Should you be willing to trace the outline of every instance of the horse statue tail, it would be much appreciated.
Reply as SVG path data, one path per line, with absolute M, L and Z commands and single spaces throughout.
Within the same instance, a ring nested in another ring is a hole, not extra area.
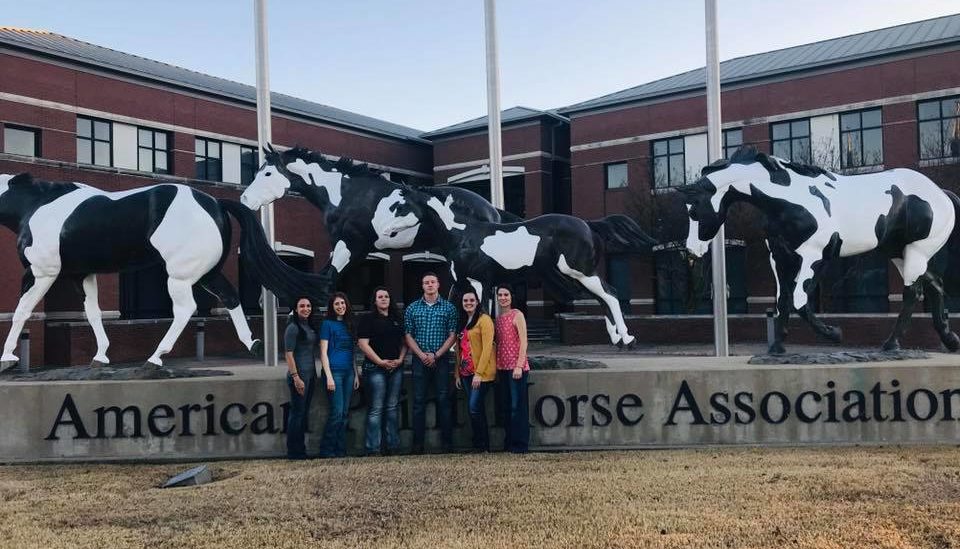
M 946 189 L 942 189 L 953 205 L 955 213 L 955 217 L 954 226 L 948 241 L 947 246 L 951 254 L 960 254 L 960 198 L 953 192 Z
M 240 260 L 249 268 L 258 282 L 277 296 L 282 301 L 291 301 L 300 296 L 308 296 L 318 303 L 324 303 L 328 297 L 330 278 L 296 270 L 282 261 L 268 241 L 259 220 L 254 212 L 239 202 L 227 199 L 218 199 L 219 205 L 239 222 L 241 235 L 240 242 Z
M 645 233 L 635 221 L 625 215 L 615 214 L 599 220 L 586 221 L 594 235 L 604 242 L 606 251 L 614 253 L 642 253 L 649 252 L 652 246 L 656 245 L 657 241 Z

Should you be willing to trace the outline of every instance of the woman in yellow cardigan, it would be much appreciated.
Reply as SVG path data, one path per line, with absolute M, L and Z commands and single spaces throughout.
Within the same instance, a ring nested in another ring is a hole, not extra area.
M 496 353 L 494 347 L 494 324 L 491 318 L 484 310 L 475 290 L 467 290 L 463 295 L 458 325 L 457 368 L 455 382 L 458 389 L 462 387 L 466 393 L 471 424 L 473 448 L 474 452 L 489 452 L 489 436 L 485 403 L 487 391 L 491 388 L 496 377 Z

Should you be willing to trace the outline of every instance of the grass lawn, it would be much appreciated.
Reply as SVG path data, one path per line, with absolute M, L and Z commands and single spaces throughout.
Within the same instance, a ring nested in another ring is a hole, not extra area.
M 836 547 L 960 547 L 960 451 L 953 447 L 910 448 L 728 449 L 506 455 L 393 457 L 296 462 L 244 461 L 211 463 L 216 482 L 198 488 L 158 489 L 159 485 L 188 464 L 0 466 L 0 549 L 79 547 L 118 548 L 404 547 L 438 549 L 444 547 Z

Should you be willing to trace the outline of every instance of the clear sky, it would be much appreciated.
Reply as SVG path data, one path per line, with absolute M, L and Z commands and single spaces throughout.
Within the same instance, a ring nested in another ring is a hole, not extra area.
M 270 72 L 272 90 L 423 130 L 432 130 L 486 114 L 486 81 L 482 0 L 268 0 Z M 517 105 L 543 109 L 562 107 L 704 65 L 703 0 L 501 0 L 497 1 L 503 109 Z M 114 49 L 249 84 L 255 84 L 253 0 L 0 0 L 0 25 L 51 31 Z M 952 0 L 720 0 L 720 60 L 960 12 L 960 2 Z

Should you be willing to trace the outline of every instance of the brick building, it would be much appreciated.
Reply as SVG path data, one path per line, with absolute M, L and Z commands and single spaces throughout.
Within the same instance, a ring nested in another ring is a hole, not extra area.
M 48 33 L 3 28 L 0 37 L 0 174 L 29 170 L 43 179 L 81 181 L 113 191 L 170 179 L 185 182 L 216 196 L 236 197 L 257 166 L 254 88 Z M 657 341 L 710 340 L 709 318 L 696 315 L 709 310 L 709 273 L 686 262 L 675 248 L 687 231 L 683 209 L 673 187 L 691 182 L 707 160 L 704 72 L 702 68 L 547 112 L 515 106 L 502 113 L 506 208 L 525 217 L 556 211 L 591 219 L 618 212 L 633 216 L 665 245 L 650 257 L 608 257 L 602 270 L 618 289 L 635 329 Z M 900 167 L 921 169 L 943 186 L 955 188 L 960 180 L 960 14 L 725 61 L 721 64 L 723 145 L 727 155 L 742 143 L 794 160 L 818 163 L 844 173 L 860 173 Z M 273 94 L 273 138 L 279 146 L 301 144 L 334 156 L 346 155 L 366 162 L 400 180 L 462 186 L 483 192 L 489 178 L 486 121 L 482 117 L 427 133 L 295 98 Z M 136 360 L 147 356 L 166 327 L 168 306 L 162 291 L 162 270 L 101 277 L 101 306 L 107 313 L 112 360 Z M 736 326 L 759 325 L 763 310 L 773 304 L 775 290 L 757 215 L 744 208 L 727 221 L 731 337 L 761 339 L 763 330 Z M 886 313 L 899 307 L 901 282 L 894 269 L 878 258 L 868 256 L 845 261 L 832 272 L 815 302 L 822 312 L 849 317 L 859 326 L 887 326 Z M 67 283 L 58 283 L 30 321 L 34 363 L 80 363 L 90 359 L 94 347 L 77 295 Z M 331 248 L 315 211 L 302 199 L 290 196 L 277 203 L 278 251 L 297 268 L 315 270 L 324 264 Z M 440 257 L 422 252 L 372 256 L 342 277 L 350 294 L 359 299 L 375 284 L 386 282 L 409 298 L 417 294 L 417 275 L 427 269 L 443 271 Z M 7 330 L 21 274 L 11 234 L 0 232 L 0 288 L 0 329 Z M 228 322 L 202 301 L 212 353 L 239 351 Z M 557 310 L 592 311 L 591 301 L 560 304 L 537 290 L 530 293 L 527 305 L 541 317 Z M 257 314 L 256 290 L 231 257 L 224 271 L 240 287 L 246 311 Z M 602 336 L 602 322 L 591 321 L 569 338 L 574 341 Z M 192 338 L 186 331 L 175 353 L 190 353 Z M 960 276 L 953 275 L 948 283 L 960 297 Z

